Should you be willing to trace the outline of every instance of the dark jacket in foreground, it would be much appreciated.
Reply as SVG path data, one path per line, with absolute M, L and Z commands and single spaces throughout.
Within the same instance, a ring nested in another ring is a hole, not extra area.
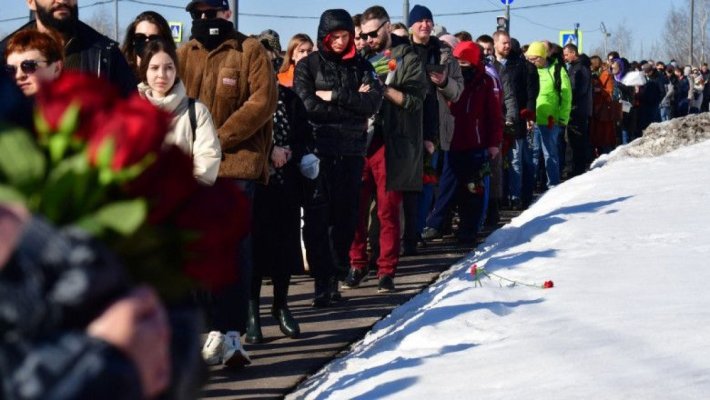
M 114 347 L 85 333 L 86 325 L 101 313 L 108 304 L 127 290 L 127 281 L 119 264 L 82 233 L 69 231 L 58 232 L 41 220 L 35 218 L 27 226 L 10 260 L 0 271 L 0 398 L 8 400 L 21 399 L 67 399 L 141 399 L 142 393 L 138 371 L 130 360 Z
M 365 155 L 367 120 L 378 111 L 382 102 L 382 87 L 377 79 L 372 65 L 359 55 L 351 52 L 354 48 L 345 51 L 345 56 L 329 51 L 323 41 L 331 31 L 338 30 L 348 30 L 354 38 L 354 29 L 351 18 L 345 13 L 338 10 L 331 10 L 323 14 L 318 30 L 318 51 L 311 54 L 297 64 L 294 77 L 294 90 L 303 102 L 315 136 L 315 149 L 318 154 L 333 156 L 361 156 Z M 331 101 L 324 101 L 316 95 L 316 91 L 332 91 Z M 363 84 L 369 84 L 370 92 L 360 93 L 357 89 Z
M 398 61 L 393 81 L 390 86 L 404 94 L 404 103 L 400 106 L 388 101 L 384 101 L 375 122 L 375 136 L 381 136 L 385 144 L 386 189 L 397 191 L 420 191 L 422 187 L 423 163 L 423 154 L 422 111 L 424 99 L 429 88 L 429 81 L 425 74 L 420 60 L 409 43 L 403 43 L 391 48 L 391 57 Z
M 118 87 L 123 95 L 127 95 L 136 91 L 136 84 L 135 77 L 119 48 L 118 43 L 101 34 L 83 22 L 78 21 L 76 34 L 64 46 L 65 56 L 64 69 L 69 70 L 77 70 L 94 74 L 109 80 Z M 36 22 L 32 21 L 26 24 L 8 36 L 0 42 L 0 65 L 5 66 L 5 51 L 9 38 L 19 31 L 26 29 L 36 29 Z

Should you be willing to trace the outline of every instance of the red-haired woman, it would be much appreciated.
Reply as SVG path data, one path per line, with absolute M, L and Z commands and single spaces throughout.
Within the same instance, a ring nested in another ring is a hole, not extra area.
M 32 97 L 38 92 L 43 84 L 58 78 L 63 69 L 64 54 L 61 42 L 51 35 L 32 29 L 26 29 L 12 36 L 7 45 L 5 53 L 5 71 L 14 80 L 25 96 Z

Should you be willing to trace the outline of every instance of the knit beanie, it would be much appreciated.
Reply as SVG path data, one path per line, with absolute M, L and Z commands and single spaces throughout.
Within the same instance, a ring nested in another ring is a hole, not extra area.
M 410 28 L 414 23 L 421 21 L 425 19 L 430 19 L 433 23 L 433 16 L 431 12 L 427 7 L 419 5 L 415 5 L 412 9 L 409 14 L 408 23 Z
M 454 48 L 453 54 L 455 58 L 467 61 L 471 64 L 475 66 L 480 65 L 481 61 L 481 50 L 480 46 L 476 43 L 469 41 L 462 41 Z
M 526 56 L 537 56 L 542 58 L 546 58 L 547 56 L 547 51 L 544 43 L 542 42 L 532 42 L 529 46 L 529 47 L 526 53 Z
M 450 48 L 454 50 L 459 43 L 459 40 L 454 36 L 450 34 L 446 34 L 439 37 L 440 41 L 444 42 L 449 45 Z

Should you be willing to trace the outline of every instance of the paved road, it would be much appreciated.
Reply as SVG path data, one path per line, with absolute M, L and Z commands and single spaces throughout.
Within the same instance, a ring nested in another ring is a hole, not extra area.
M 431 243 L 416 256 L 402 258 L 395 281 L 397 292 L 383 295 L 377 293 L 377 280 L 372 273 L 360 288 L 341 292 L 347 300 L 337 307 L 318 309 L 311 307 L 313 288 L 312 279 L 306 276 L 294 276 L 288 303 L 301 327 L 301 336 L 297 339 L 285 338 L 279 330 L 274 319 L 270 315 L 271 297 L 266 297 L 271 291 L 269 286 L 262 288 L 262 321 L 265 343 L 245 346 L 252 358 L 252 364 L 240 370 L 231 370 L 215 367 L 210 370 L 209 380 L 202 392 L 203 399 L 279 399 L 293 390 L 302 380 L 311 375 L 363 337 L 375 323 L 436 280 L 439 275 L 471 250 L 473 246 L 461 246 L 451 237 Z

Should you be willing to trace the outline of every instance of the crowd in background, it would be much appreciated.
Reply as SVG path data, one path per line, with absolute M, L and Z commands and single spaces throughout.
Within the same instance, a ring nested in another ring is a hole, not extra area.
M 501 209 L 525 210 L 541 192 L 586 171 L 593 159 L 643 135 L 649 124 L 708 110 L 710 78 L 707 62 L 697 66 L 651 60 L 629 61 L 616 52 L 588 57 L 573 44 L 561 46 L 544 40 L 522 45 L 504 30 L 473 37 L 469 32 L 447 33 L 426 6 L 414 5 L 408 16 L 409 25 L 393 22 L 383 7 L 373 6 L 354 16 L 342 9 L 325 10 L 321 16 L 315 41 L 306 34 L 293 35 L 283 52 L 279 35 L 271 28 L 251 37 L 234 30 L 227 0 L 193 0 L 186 7 L 193 20 L 191 40 L 177 48 L 166 19 L 154 11 L 141 12 L 129 26 L 120 46 L 78 20 L 77 0 L 27 2 L 37 18 L 0 42 L 3 69 L 28 101 L 65 71 L 76 70 L 101 76 L 116 84 L 125 96 L 134 93 L 174 116 L 166 140 L 193 157 L 193 175 L 201 185 L 212 185 L 218 179 L 229 180 L 250 198 L 251 233 L 239 245 L 239 281 L 217 293 L 195 292 L 194 300 L 207 314 L 210 328 L 201 353 L 207 365 L 246 366 L 251 360 L 241 344 L 263 342 L 259 312 L 262 283 L 268 276 L 275 290 L 271 310 L 285 336 L 297 338 L 301 328 L 287 306 L 291 275 L 308 272 L 314 279 L 313 307 L 328 307 L 343 300 L 342 290 L 356 290 L 371 273 L 377 276 L 379 293 L 393 293 L 399 258 L 415 255 L 426 243 L 451 233 L 463 244 L 474 247 L 484 226 L 498 226 Z M 169 387 L 167 329 L 158 299 L 144 287 L 123 298 L 71 337 L 73 346 L 62 336 L 36 341 L 39 332 L 23 332 L 14 313 L 0 313 L 4 344 L 13 343 L 0 352 L 4 398 L 124 398 L 157 397 Z M 1 231 L 5 251 L 11 255 L 14 245 L 56 235 L 20 209 L 3 205 L 0 216 L 7 229 Z M 10 282 L 17 260 L 0 253 L 0 282 Z M 30 361 L 47 350 L 48 343 L 64 354 L 43 367 Z M 25 305 L 1 292 L 0 303 L 7 310 L 22 310 Z M 120 383 L 140 391 L 119 393 L 108 389 Z M 19 113 L 7 112 L 5 122 L 21 123 Z M 81 362 L 91 362 L 95 368 L 78 373 Z M 68 389 L 57 384 L 75 375 Z M 68 258 L 65 272 L 76 268 Z M 41 271 L 44 260 L 32 260 Z

